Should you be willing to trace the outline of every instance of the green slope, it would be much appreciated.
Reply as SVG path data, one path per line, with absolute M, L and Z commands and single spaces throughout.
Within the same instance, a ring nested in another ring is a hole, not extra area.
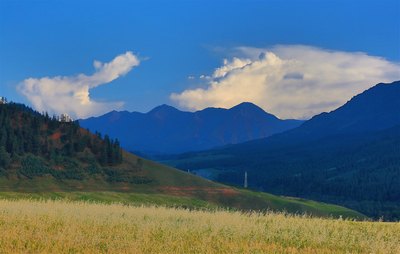
M 11 179 L 0 176 L 0 198 L 15 199 L 27 198 L 42 199 L 63 199 L 92 201 L 110 203 L 116 202 L 134 205 L 150 204 L 154 205 L 177 206 L 191 208 L 205 208 L 209 209 L 220 208 L 234 209 L 247 211 L 252 210 L 262 210 L 286 211 L 290 213 L 305 213 L 317 216 L 347 217 L 351 218 L 364 219 L 365 216 L 355 211 L 339 206 L 306 200 L 287 197 L 282 197 L 260 192 L 256 192 L 216 183 L 152 161 L 141 159 L 143 168 L 139 171 L 135 170 L 135 175 L 145 177 L 151 181 L 147 183 L 137 184 L 122 182 L 108 182 L 100 177 L 83 180 L 58 180 L 49 176 L 39 177 L 32 179 Z M 124 153 L 124 162 L 119 167 L 129 171 L 129 167 L 136 164 L 139 157 L 128 153 Z

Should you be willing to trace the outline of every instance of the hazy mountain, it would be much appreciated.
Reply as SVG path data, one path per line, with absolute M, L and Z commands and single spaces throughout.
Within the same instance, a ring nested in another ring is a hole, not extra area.
M 389 84 L 379 84 L 354 97 L 343 106 L 331 112 L 318 115 L 307 121 L 297 128 L 266 138 L 203 152 L 186 154 L 173 157 L 168 163 L 183 169 L 190 169 L 216 180 L 229 183 L 242 184 L 244 171 L 248 171 L 250 187 L 256 188 L 279 194 L 311 198 L 345 205 L 376 217 L 383 216 L 387 218 L 400 218 L 400 81 Z
M 184 112 L 167 105 L 162 105 L 155 108 L 147 113 L 143 113 L 122 111 L 122 112 L 113 111 L 99 117 L 94 117 L 84 120 L 80 120 L 80 125 L 93 131 L 98 131 L 120 140 L 123 147 L 131 151 L 138 151 L 146 153 L 175 153 L 208 149 L 229 144 L 234 144 L 265 137 L 299 126 L 303 122 L 298 120 L 281 120 L 273 115 L 266 112 L 257 106 L 251 103 L 242 103 L 229 109 L 215 108 L 207 108 L 203 110 L 195 112 Z
M 334 134 L 353 133 L 359 133 L 369 131 L 382 130 L 391 127 L 400 123 L 400 81 L 389 84 L 380 83 L 373 87 L 354 97 L 348 102 L 339 108 L 329 113 L 323 113 L 314 117 L 289 134 L 292 135 L 310 137 L 316 138 Z

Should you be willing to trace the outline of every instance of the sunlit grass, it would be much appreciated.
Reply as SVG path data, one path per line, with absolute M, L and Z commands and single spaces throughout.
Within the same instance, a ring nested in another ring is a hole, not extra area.
M 222 211 L 191 211 L 180 209 L 157 207 L 135 207 L 117 204 L 101 204 L 80 202 L 24 200 L 0 200 L 0 253 L 83 253 L 97 253 L 101 252 L 122 253 L 400 253 L 400 223 L 367 222 L 314 218 L 277 213 L 245 213 Z

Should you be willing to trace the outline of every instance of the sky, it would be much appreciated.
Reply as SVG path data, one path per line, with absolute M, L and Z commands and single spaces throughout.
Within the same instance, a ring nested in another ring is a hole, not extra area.
M 0 0 L 0 96 L 5 96 L 9 100 L 25 103 L 41 112 L 45 111 L 56 114 L 67 113 L 76 119 L 100 115 L 113 110 L 123 110 L 145 112 L 161 104 L 170 104 L 182 110 L 194 111 L 209 107 L 231 107 L 244 101 L 252 102 L 283 119 L 291 118 L 306 119 L 321 112 L 333 110 L 357 94 L 379 82 L 389 82 L 400 79 L 400 1 L 379 0 L 293 1 L 120 1 L 20 1 Z

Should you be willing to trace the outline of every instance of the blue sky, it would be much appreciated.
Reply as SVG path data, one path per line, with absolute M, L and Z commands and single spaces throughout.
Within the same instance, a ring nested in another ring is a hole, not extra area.
M 38 109 L 59 113 L 60 109 L 69 112 L 69 109 L 51 107 L 33 100 L 32 91 L 24 92 L 17 88 L 29 78 L 37 79 L 60 76 L 73 77 L 79 74 L 91 75 L 96 72 L 92 61 L 110 62 L 119 55 L 131 51 L 140 63 L 104 85 L 95 85 L 90 90 L 90 99 L 99 103 L 112 101 L 97 111 L 86 110 L 84 114 L 79 114 L 80 107 L 72 110 L 71 114 L 81 117 L 103 113 L 114 108 L 132 111 L 146 111 L 162 103 L 172 104 L 182 109 L 195 110 L 210 106 L 228 107 L 242 100 L 252 101 L 283 118 L 306 118 L 316 113 L 335 107 L 343 101 L 330 98 L 308 104 L 303 101 L 306 92 L 288 100 L 297 102 L 283 110 L 283 105 L 289 104 L 284 100 L 263 104 L 264 101 L 273 101 L 267 95 L 283 92 L 264 88 L 262 84 L 253 89 L 252 84 L 245 88 L 242 81 L 255 79 L 254 68 L 259 63 L 269 78 L 271 70 L 281 73 L 290 69 L 305 78 L 314 75 L 306 72 L 314 65 L 305 62 L 298 68 L 276 68 L 276 61 L 270 56 L 264 61 L 256 57 L 259 53 L 272 52 L 281 59 L 295 59 L 307 62 L 314 56 L 325 62 L 333 56 L 338 65 L 344 66 L 343 59 L 350 62 L 352 70 L 374 66 L 383 69 L 391 69 L 390 73 L 381 74 L 353 81 L 350 76 L 346 81 L 356 84 L 353 88 L 331 92 L 337 96 L 349 97 L 373 84 L 376 80 L 389 81 L 398 77 L 400 54 L 400 1 L 194 1 L 16 1 L 0 0 L 0 94 L 12 100 L 27 103 Z M 344 87 L 327 74 L 326 79 L 337 87 Z M 229 69 L 223 76 L 217 77 L 214 72 L 218 69 Z M 235 96 L 249 90 L 254 92 L 247 96 Z M 290 83 L 277 83 L 287 91 Z M 367 62 L 371 64 L 354 66 L 353 62 Z M 308 54 L 299 55 L 299 44 L 301 51 Z M 74 78 L 69 78 L 67 82 L 73 82 Z M 341 75 L 343 68 L 336 71 Z M 213 84 L 220 87 L 218 92 Z M 366 73 L 356 74 L 364 77 Z M 345 52 L 350 53 L 341 58 Z M 323 83 L 323 78 L 317 81 Z M 254 67 L 246 70 L 247 66 Z

